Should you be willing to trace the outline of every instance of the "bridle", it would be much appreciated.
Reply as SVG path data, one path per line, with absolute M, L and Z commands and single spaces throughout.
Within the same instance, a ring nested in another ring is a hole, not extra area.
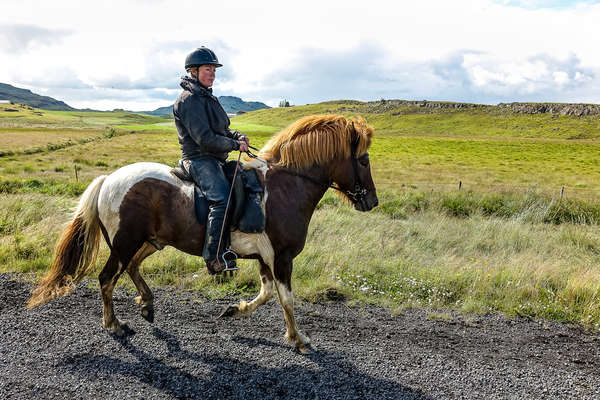
M 358 165 L 357 150 L 360 136 L 356 135 L 356 139 L 351 142 L 351 161 L 353 169 L 354 175 L 354 191 L 344 190 L 338 187 L 331 185 L 328 186 L 343 193 L 351 199 L 355 203 L 363 203 L 368 192 L 368 191 L 363 185 L 358 170 Z M 352 123 L 352 129 L 355 134 L 356 132 L 354 126 Z
M 354 203 L 359 203 L 365 206 L 364 201 L 368 191 L 363 185 L 359 174 L 358 165 L 357 151 L 360 138 L 356 131 L 353 122 L 352 125 L 352 132 L 356 138 L 351 143 L 351 159 L 354 175 L 354 186 L 353 190 L 345 190 L 333 184 L 333 182 L 324 183 L 310 176 L 282 167 L 275 167 L 279 170 L 291 175 L 300 177 L 313 183 L 319 186 L 324 186 L 338 191 L 346 195 Z M 259 158 L 248 150 L 247 153 L 249 157 L 260 160 L 268 164 L 268 162 Z M 259 151 L 256 147 L 248 146 L 252 149 Z

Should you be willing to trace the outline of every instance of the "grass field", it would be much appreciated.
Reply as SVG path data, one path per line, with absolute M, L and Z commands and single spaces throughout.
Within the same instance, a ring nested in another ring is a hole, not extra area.
M 357 102 L 330 102 L 313 105 L 257 111 L 233 118 L 231 127 L 249 134 L 254 145 L 260 146 L 275 132 L 303 115 L 331 112 L 362 116 L 377 129 L 370 153 L 374 178 L 379 190 L 380 206 L 370 213 L 357 213 L 330 193 L 322 200 L 311 224 L 306 249 L 295 259 L 293 284 L 297 296 L 311 301 L 342 297 L 351 302 L 372 302 L 400 310 L 404 307 L 446 307 L 475 312 L 502 311 L 508 314 L 582 323 L 590 327 L 600 327 L 600 178 L 600 118 L 518 114 L 490 107 L 467 110 L 433 110 L 410 106 L 392 108 Z M 25 272 L 38 276 L 48 267 L 56 237 L 80 194 L 95 176 L 109 173 L 123 165 L 138 161 L 155 161 L 174 165 L 180 154 L 172 120 L 122 112 L 108 113 L 54 112 L 24 108 L 9 112 L 0 104 L 0 271 Z M 260 284 L 254 262 L 244 261 L 242 270 L 232 279 L 216 279 L 207 275 L 202 260 L 168 249 L 149 257 L 142 269 L 155 286 L 165 284 L 199 291 L 208 296 L 256 293 Z M 107 259 L 107 249 L 103 246 L 97 268 Z

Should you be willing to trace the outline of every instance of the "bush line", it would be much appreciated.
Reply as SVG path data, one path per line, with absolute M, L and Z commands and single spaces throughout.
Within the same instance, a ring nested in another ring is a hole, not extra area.
M 508 192 L 502 193 L 482 193 L 473 191 L 453 192 L 420 192 L 416 191 L 398 192 L 384 190 L 379 192 L 380 204 L 374 211 L 388 216 L 394 219 L 407 219 L 409 215 L 429 211 L 438 211 L 451 217 L 466 218 L 476 216 L 495 217 L 507 219 L 517 219 L 533 223 L 561 224 L 565 223 L 595 225 L 600 223 L 600 203 L 577 199 L 555 199 L 550 196 L 535 192 L 519 193 Z M 341 201 L 335 196 L 328 194 L 320 201 L 319 207 L 330 205 L 338 205 Z

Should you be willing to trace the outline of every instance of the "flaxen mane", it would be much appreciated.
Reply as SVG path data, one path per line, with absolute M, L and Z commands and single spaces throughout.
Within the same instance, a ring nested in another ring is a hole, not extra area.
M 350 158 L 352 137 L 352 125 L 360 138 L 357 150 L 357 156 L 364 154 L 370 146 L 373 130 L 361 117 L 348 119 L 341 115 L 315 115 L 301 118 L 271 138 L 261 150 L 260 156 L 281 166 L 297 169 L 306 168 L 314 164 L 321 165 L 335 159 Z

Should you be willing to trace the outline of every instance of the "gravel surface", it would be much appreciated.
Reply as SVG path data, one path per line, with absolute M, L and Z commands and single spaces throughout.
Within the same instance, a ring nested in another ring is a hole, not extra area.
M 218 319 L 218 314 L 235 299 L 214 301 L 198 298 L 192 293 L 154 288 L 156 317 L 154 324 L 149 324 L 139 315 L 133 294 L 121 289 L 115 290 L 115 310 L 137 333 L 125 338 L 116 338 L 101 328 L 101 304 L 99 292 L 80 286 L 73 294 L 27 312 L 23 307 L 32 286 L 9 275 L 0 275 L 0 399 L 44 399 L 48 398 L 117 399 L 189 398 L 196 399 L 279 399 L 283 398 L 320 399 L 600 399 L 600 334 L 557 323 L 507 319 L 501 315 L 469 316 L 451 313 L 440 319 L 426 310 L 408 311 L 396 316 L 384 309 L 370 306 L 349 307 L 341 302 L 322 304 L 297 304 L 296 313 L 299 326 L 312 337 L 314 352 L 309 355 L 300 355 L 283 340 L 285 329 L 281 308 L 276 300 L 272 300 L 247 319 Z

